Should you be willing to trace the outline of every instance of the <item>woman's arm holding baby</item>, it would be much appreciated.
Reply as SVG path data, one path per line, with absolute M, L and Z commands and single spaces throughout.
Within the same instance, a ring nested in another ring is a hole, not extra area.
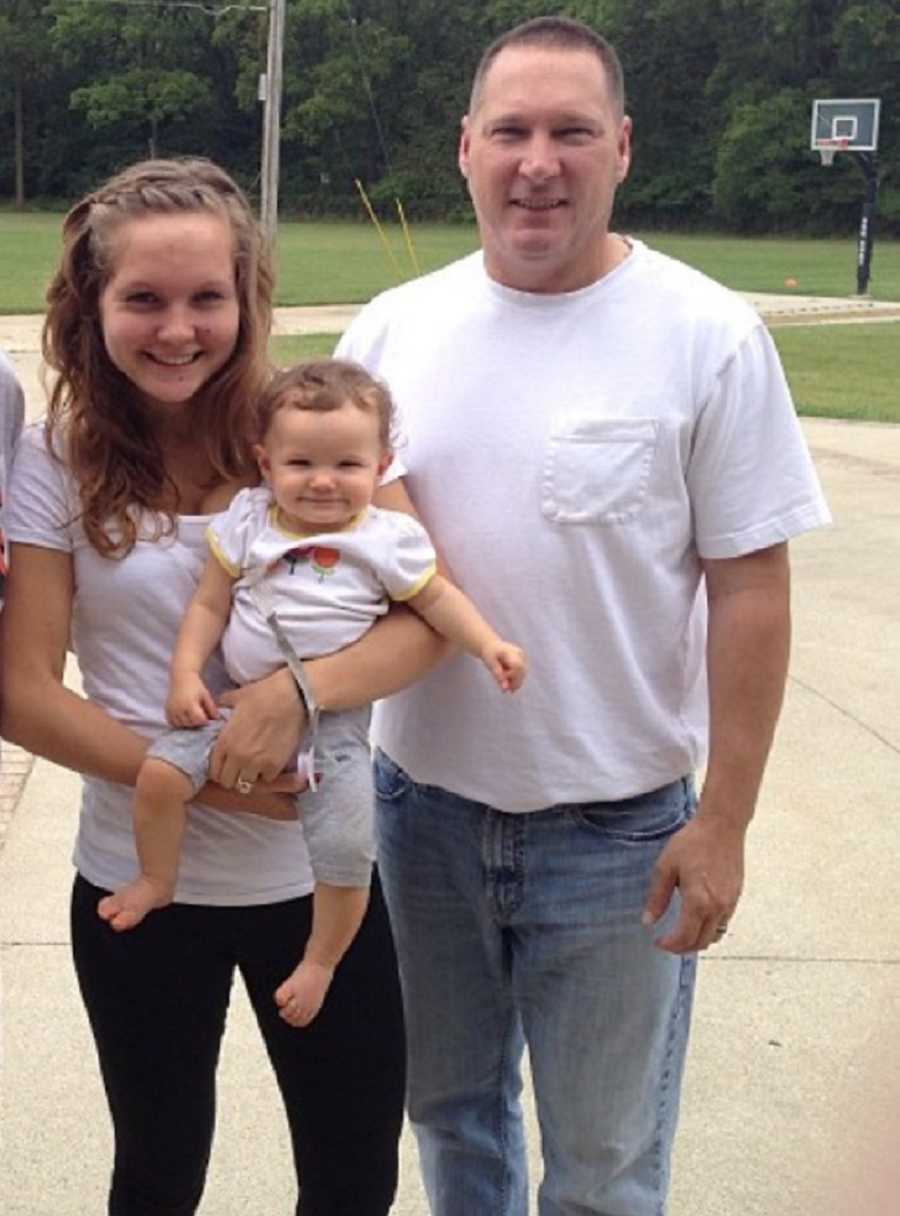
M 133 787 L 147 748 L 147 741 L 87 699 L 65 686 L 63 678 L 70 631 L 74 589 L 72 557 L 67 552 L 14 542 L 2 622 L 3 645 L 3 708 L 0 730 L 4 738 L 76 772 Z M 278 795 L 255 792 L 252 801 L 206 785 L 200 799 L 223 810 L 255 813 L 285 820 L 296 816 L 288 800 Z
M 85 698 L 64 686 L 63 677 L 70 629 L 74 591 L 73 562 L 68 552 L 13 543 L 3 618 L 3 737 L 70 769 L 115 782 L 133 784 L 146 747 L 144 740 Z

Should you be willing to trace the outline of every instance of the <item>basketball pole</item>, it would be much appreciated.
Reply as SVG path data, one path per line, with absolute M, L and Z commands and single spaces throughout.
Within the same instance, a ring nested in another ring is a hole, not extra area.
M 855 151 L 851 154 L 864 175 L 866 187 L 858 235 L 857 260 L 857 295 L 866 295 L 868 292 L 874 236 L 876 204 L 878 186 L 876 156 L 875 152 L 863 152 Z

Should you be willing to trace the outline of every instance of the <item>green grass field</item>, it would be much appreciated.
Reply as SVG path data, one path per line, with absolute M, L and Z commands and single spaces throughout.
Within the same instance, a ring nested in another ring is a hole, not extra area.
M 279 231 L 277 303 L 283 304 L 359 303 L 414 273 L 399 225 L 386 226 L 385 233 L 394 260 L 389 259 L 373 226 L 369 222 L 351 223 L 294 222 L 282 224 Z M 654 246 L 684 260 L 737 290 L 785 293 L 785 279 L 796 279 L 799 294 L 847 296 L 855 292 L 855 240 L 747 239 L 694 235 L 646 234 Z M 41 312 L 44 292 L 59 253 L 60 214 L 0 212 L 0 313 Z M 432 270 L 477 247 L 477 235 L 472 225 L 413 224 L 412 237 L 421 270 Z M 876 300 L 900 300 L 900 241 L 884 241 L 875 245 L 871 289 Z
M 900 323 L 792 327 L 774 331 L 801 414 L 900 422 Z M 402 233 L 396 224 L 385 229 L 395 262 L 389 260 L 371 223 L 284 223 L 279 232 L 279 304 L 357 303 L 413 274 Z M 797 279 L 799 294 L 849 296 L 855 291 L 855 245 L 853 240 L 751 239 L 662 234 L 645 237 L 656 247 L 686 261 L 737 290 L 786 293 L 785 278 Z M 41 312 L 46 284 L 58 257 L 61 215 L 0 211 L 0 313 Z M 412 235 L 421 270 L 431 270 L 477 247 L 476 229 L 465 225 L 414 225 Z M 871 287 L 875 299 L 900 301 L 900 242 L 884 242 L 875 246 Z M 273 339 L 276 361 L 286 363 L 315 354 L 331 354 L 336 339 L 332 334 Z
M 390 261 L 371 223 L 283 223 L 279 228 L 277 305 L 302 305 L 364 302 L 378 292 L 414 274 L 399 225 L 384 230 L 395 262 Z M 61 215 L 48 213 L 17 213 L 0 210 L 0 314 L 42 312 L 46 288 L 59 257 Z M 477 247 L 475 228 L 462 225 L 417 225 L 412 234 L 417 259 L 423 272 L 434 269 Z
M 323 333 L 319 334 L 281 336 L 272 338 L 269 345 L 270 355 L 278 367 L 288 367 L 302 360 L 331 356 L 340 335 Z
M 782 358 L 798 410 L 801 415 L 900 423 L 900 322 L 863 324 L 833 324 L 813 326 L 792 326 L 774 330 L 773 335 Z M 274 360 L 282 367 L 302 359 L 330 355 L 338 339 L 334 334 L 274 337 L 271 347 Z
M 732 288 L 740 291 L 837 297 L 854 295 L 856 291 L 856 239 L 750 238 L 661 234 L 647 234 L 645 239 L 660 250 L 682 260 Z M 874 245 L 869 289 L 875 300 L 889 301 L 900 300 L 900 241 L 885 241 Z M 796 279 L 797 287 L 786 288 L 785 279 Z
M 900 321 L 868 324 L 834 324 L 783 328 L 772 331 L 782 359 L 799 413 L 812 416 L 900 423 Z

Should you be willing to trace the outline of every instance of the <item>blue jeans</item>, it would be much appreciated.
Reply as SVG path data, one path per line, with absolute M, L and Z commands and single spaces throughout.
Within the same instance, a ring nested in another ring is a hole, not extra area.
M 561 805 L 530 814 L 508 814 L 431 786 L 419 785 L 381 752 L 375 762 L 378 858 L 399 956 L 409 1051 L 408 1109 L 418 1140 L 423 1175 L 433 1216 L 524 1216 L 527 1210 L 527 1174 L 520 1097 L 522 1052 L 527 1042 L 540 1127 L 544 1172 L 539 1191 L 540 1216 L 663 1216 L 696 964 L 695 956 L 677 957 L 658 950 L 640 917 L 654 863 L 669 837 L 689 820 L 696 802 L 691 778 L 621 802 Z

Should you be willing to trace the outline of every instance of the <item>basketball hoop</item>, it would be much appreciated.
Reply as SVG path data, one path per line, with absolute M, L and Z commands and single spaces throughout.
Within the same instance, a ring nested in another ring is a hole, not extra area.
M 857 295 L 867 295 L 873 239 L 873 226 L 878 185 L 877 156 L 881 98 L 814 98 L 812 104 L 809 148 L 814 152 L 818 152 L 823 166 L 832 166 L 836 152 L 848 153 L 865 180 L 865 190 L 857 248 Z
M 837 151 L 847 151 L 851 141 L 847 138 L 841 137 L 839 138 L 820 138 L 816 140 L 816 149 L 820 154 L 822 166 L 827 167 L 832 166 Z

